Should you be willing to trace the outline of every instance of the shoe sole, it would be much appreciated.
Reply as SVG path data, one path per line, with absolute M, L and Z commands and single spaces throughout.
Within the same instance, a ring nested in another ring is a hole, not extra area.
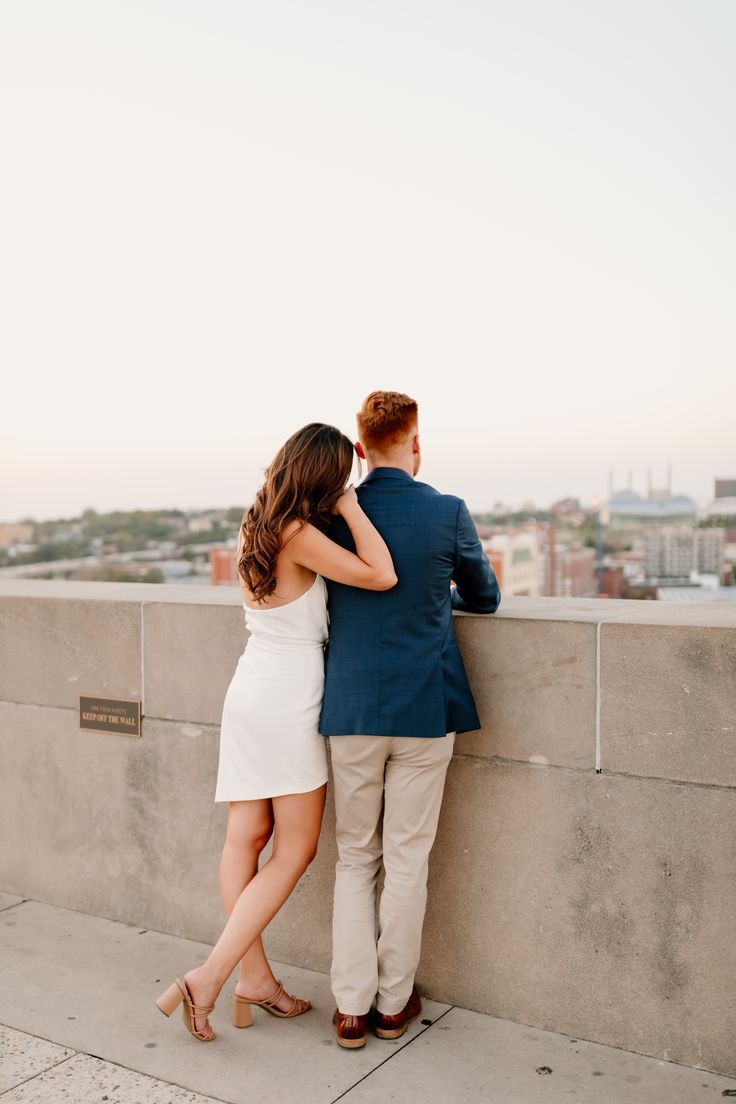
M 389 1030 L 376 1028 L 375 1033 L 378 1038 L 385 1039 L 395 1039 L 400 1037 L 406 1033 L 410 1021 L 407 1021 L 402 1028 Z
M 378 1038 L 390 1040 L 398 1038 L 405 1034 L 409 1025 L 421 1016 L 421 1008 L 416 1014 L 406 1021 L 401 1028 L 387 1030 L 376 1027 L 374 1029 L 375 1034 Z
M 343 1039 L 338 1036 L 337 1039 L 338 1046 L 348 1049 L 360 1048 L 366 1045 L 366 1036 L 354 1039 Z

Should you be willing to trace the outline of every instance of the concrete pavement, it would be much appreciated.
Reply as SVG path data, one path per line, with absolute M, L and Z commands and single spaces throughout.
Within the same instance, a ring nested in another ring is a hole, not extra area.
M 254 1028 L 240 1032 L 228 1022 L 230 984 L 211 1019 L 218 1038 L 205 1046 L 186 1034 L 178 1013 L 167 1021 L 154 1006 L 154 998 L 176 974 L 180 975 L 207 956 L 208 945 L 0 893 L 0 1025 L 0 1101 L 4 1104 L 42 1104 L 104 1102 L 108 1104 L 284 1104 L 335 1104 L 377 1104 L 400 1099 L 407 1104 L 496 1102 L 500 1104 L 660 1104 L 705 1104 L 736 1094 L 735 1080 L 425 1000 L 423 1018 L 400 1040 L 389 1042 L 371 1037 L 363 1050 L 345 1051 L 336 1046 L 330 1024 L 333 1002 L 327 976 L 282 964 L 275 969 L 288 988 L 313 1000 L 314 1010 L 294 1021 L 280 1021 L 256 1009 Z

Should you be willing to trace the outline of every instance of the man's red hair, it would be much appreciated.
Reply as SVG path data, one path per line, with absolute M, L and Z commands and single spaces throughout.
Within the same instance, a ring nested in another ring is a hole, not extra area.
M 401 442 L 418 422 L 418 403 L 406 394 L 390 391 L 374 391 L 368 395 L 357 415 L 358 431 L 361 443 L 370 450 L 385 452 Z

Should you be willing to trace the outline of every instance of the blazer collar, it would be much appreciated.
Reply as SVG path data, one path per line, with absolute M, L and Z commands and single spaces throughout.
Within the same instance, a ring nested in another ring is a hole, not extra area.
M 391 467 L 376 467 L 363 478 L 362 485 L 382 479 L 390 479 L 402 481 L 414 482 L 414 478 L 402 469 Z

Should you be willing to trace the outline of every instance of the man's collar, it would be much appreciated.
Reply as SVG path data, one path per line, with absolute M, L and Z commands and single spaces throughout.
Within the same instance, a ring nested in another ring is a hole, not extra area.
M 381 479 L 393 479 L 414 482 L 414 478 L 407 472 L 404 469 L 392 467 L 376 467 L 366 475 L 362 482 L 364 484 Z

